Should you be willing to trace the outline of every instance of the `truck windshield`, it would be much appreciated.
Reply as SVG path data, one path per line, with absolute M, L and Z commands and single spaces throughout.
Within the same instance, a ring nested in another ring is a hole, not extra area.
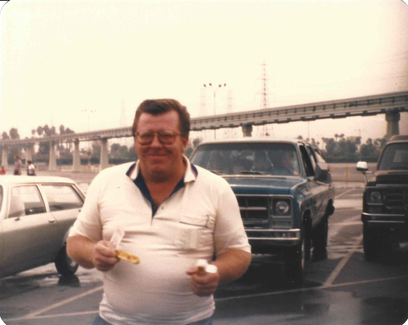
M 250 174 L 255 175 L 299 175 L 300 172 L 297 153 L 294 145 L 287 143 L 226 143 L 222 144 L 208 144 L 199 146 L 191 158 L 192 163 L 212 171 L 217 174 L 230 175 L 235 175 L 239 174 L 246 175 Z
M 382 154 L 381 159 L 378 166 L 378 170 L 408 170 L 408 142 L 406 143 L 400 143 L 390 144 L 386 146 Z

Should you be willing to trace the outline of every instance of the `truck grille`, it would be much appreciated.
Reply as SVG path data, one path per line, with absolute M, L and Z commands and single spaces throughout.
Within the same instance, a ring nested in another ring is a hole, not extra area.
M 388 208 L 402 208 L 406 206 L 408 206 L 408 188 L 395 188 L 391 189 L 387 189 L 386 194 L 386 203 L 385 203 Z
M 250 196 L 237 196 L 237 198 L 239 205 L 242 219 L 245 221 L 263 221 L 268 220 L 269 215 L 268 210 L 269 202 L 268 197 Z

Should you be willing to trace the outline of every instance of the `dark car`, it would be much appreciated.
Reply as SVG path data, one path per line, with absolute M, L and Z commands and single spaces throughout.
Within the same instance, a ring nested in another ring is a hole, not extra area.
M 311 145 L 299 140 L 279 140 L 245 138 L 236 140 L 226 140 L 203 143 L 196 148 L 191 157 L 192 163 L 210 170 L 220 175 L 228 181 L 237 198 L 245 228 L 251 245 L 253 253 L 272 254 L 280 256 L 284 262 L 287 275 L 296 284 L 302 284 L 305 263 L 310 257 L 311 246 L 313 246 L 313 257 L 317 259 L 326 258 L 327 254 L 326 250 L 328 230 L 328 218 L 334 211 L 334 191 L 327 165 L 319 150 L 315 150 Z
M 400 242 L 404 242 L 408 240 L 408 136 L 393 136 L 383 149 L 378 162 L 376 170 L 373 174 L 369 172 L 366 162 L 358 162 L 356 169 L 364 173 L 366 181 L 366 187 L 363 198 L 363 209 L 362 213 L 363 231 L 363 241 L 365 257 L 368 259 L 374 259 L 388 252 L 397 246 Z

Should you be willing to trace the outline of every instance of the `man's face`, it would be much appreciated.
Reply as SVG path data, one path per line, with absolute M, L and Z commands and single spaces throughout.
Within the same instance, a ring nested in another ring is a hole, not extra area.
M 181 135 L 177 135 L 173 144 L 169 145 L 162 145 L 156 135 L 151 144 L 141 145 L 135 137 L 135 144 L 136 152 L 139 157 L 143 175 L 145 178 L 165 181 L 178 172 L 183 166 L 182 156 L 188 143 L 188 137 L 182 137 Z M 177 112 L 173 110 L 156 116 L 146 113 L 142 113 L 139 118 L 137 126 L 137 132 L 147 131 L 157 132 L 165 130 L 170 130 L 179 133 L 179 116 Z
M 291 153 L 287 152 L 284 155 L 284 164 L 286 168 L 291 169 L 293 168 L 293 164 L 292 157 Z

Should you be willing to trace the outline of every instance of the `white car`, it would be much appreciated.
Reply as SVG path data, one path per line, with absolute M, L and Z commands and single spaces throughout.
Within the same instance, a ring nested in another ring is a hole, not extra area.
M 64 276 L 72 276 L 79 266 L 66 255 L 66 240 L 70 228 L 75 221 L 84 203 L 85 196 L 75 182 L 68 178 L 54 177 L 4 176 L 0 176 L 0 278 L 53 262 L 55 263 L 58 273 Z

